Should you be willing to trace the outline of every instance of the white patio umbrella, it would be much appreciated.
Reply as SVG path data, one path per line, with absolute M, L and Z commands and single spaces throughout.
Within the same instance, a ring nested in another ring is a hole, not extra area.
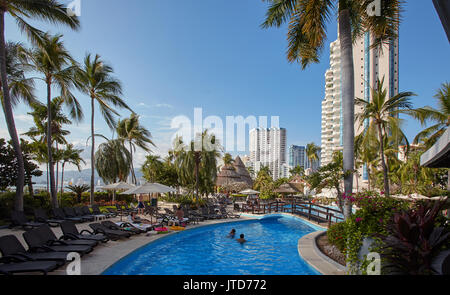
M 261 192 L 257 191 L 251 189 L 248 189 L 244 190 L 238 193 L 243 194 L 250 195 L 261 194 L 259 193 Z
M 132 188 L 126 191 L 121 193 L 122 194 L 143 194 L 160 193 L 164 193 L 173 192 L 177 191 L 174 188 L 157 183 L 146 183 L 142 185 L 137 187 Z
M 129 190 L 136 187 L 134 185 L 123 182 L 117 182 L 119 183 L 115 183 L 103 186 L 102 189 L 107 190 L 112 190 L 113 192 L 113 203 L 115 200 L 115 194 L 116 190 Z
M 176 191 L 174 188 L 157 183 L 146 183 L 142 185 L 134 188 L 133 188 L 122 193 L 120 194 L 143 194 L 162 193 L 174 192 Z M 150 214 L 151 220 L 152 223 L 152 217 Z

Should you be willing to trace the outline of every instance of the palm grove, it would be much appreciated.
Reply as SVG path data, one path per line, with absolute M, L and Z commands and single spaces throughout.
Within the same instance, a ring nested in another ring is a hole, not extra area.
M 65 7 L 56 0 L 0 0 L 0 63 L 2 108 L 10 137 L 9 157 L 13 154 L 12 166 L 16 171 L 14 176 L 16 191 L 14 210 L 23 211 L 24 185 L 33 184 L 29 179 L 36 169 L 28 165 L 31 159 L 47 166 L 48 185 L 52 206 L 58 207 L 57 187 L 60 169 L 62 179 L 67 163 L 78 167 L 85 162 L 80 155 L 82 150 L 77 149 L 65 140 L 69 132 L 65 126 L 86 119 L 87 115 L 81 105 L 90 105 L 90 148 L 91 162 L 90 202 L 94 202 L 94 170 L 108 183 L 126 180 L 131 173 L 132 183 L 137 183 L 133 163 L 137 147 L 149 153 L 153 145 L 150 132 L 141 125 L 138 117 L 126 103 L 121 82 L 114 74 L 113 67 L 105 62 L 99 54 L 87 54 L 79 64 L 65 47 L 62 35 L 52 35 L 30 25 L 28 21 L 37 20 L 65 26 L 75 30 L 81 28 L 78 17 L 68 15 Z M 344 180 L 343 194 L 352 194 L 354 169 L 362 165 L 367 169 L 370 181 L 369 188 L 377 188 L 389 195 L 392 188 L 405 191 L 442 185 L 445 172 L 433 173 L 418 166 L 418 155 L 433 143 L 450 123 L 449 83 L 444 83 L 436 95 L 440 108 L 427 107 L 413 109 L 410 99 L 413 93 L 405 91 L 394 97 L 387 97 L 381 80 L 372 91 L 373 100 L 369 102 L 355 98 L 352 42 L 366 30 L 374 37 L 376 50 L 382 50 L 384 44 L 397 37 L 402 1 L 388 1 L 382 8 L 382 16 L 368 16 L 366 10 L 371 1 L 359 0 L 266 0 L 270 5 L 262 28 L 279 27 L 288 21 L 288 61 L 299 63 L 303 69 L 312 63 L 318 63 L 327 38 L 326 23 L 337 13 L 342 63 L 342 92 L 344 125 L 343 154 L 335 157 L 334 167 L 321 167 L 315 179 L 308 179 L 314 186 L 323 187 Z M 173 148 L 165 159 L 152 155 L 148 155 L 142 169 L 146 179 L 188 189 L 195 196 L 213 191 L 217 172 L 217 160 L 221 150 L 213 135 L 205 131 L 200 137 L 202 142 L 212 143 L 213 149 L 196 149 L 197 139 L 186 143 L 179 139 L 175 140 Z M 402 165 L 394 155 L 402 143 L 409 147 L 409 143 L 401 130 L 400 113 L 417 119 L 423 124 L 434 123 L 418 134 L 413 142 L 422 144 L 419 150 L 408 149 L 407 163 Z M 21 141 L 17 132 L 13 113 L 14 107 L 20 103 L 29 104 L 36 125 L 25 134 L 33 140 L 29 143 Z M 29 40 L 31 47 L 5 40 L 5 15 L 14 19 L 19 29 Z M 95 112 L 96 108 L 117 138 L 108 138 L 95 132 Z M 268 182 L 270 175 L 266 168 L 257 175 L 256 188 Z M 37 80 L 45 84 L 46 98 L 38 99 L 34 93 Z M 363 133 L 355 137 L 354 124 L 369 121 Z M 119 113 L 121 109 L 131 111 L 130 117 L 118 121 Z M 344 214 L 350 216 L 351 203 L 343 199 Z M 317 156 L 317 147 L 310 145 L 308 149 L 313 161 Z M 363 112 L 355 117 L 355 103 L 363 108 Z M 99 137 L 107 140 L 96 148 L 96 141 Z M 265 185 L 268 196 L 275 184 Z M 337 173 L 325 173 L 327 168 Z M 411 169 L 417 172 L 412 179 Z M 327 175 L 332 177 L 333 181 L 327 180 Z

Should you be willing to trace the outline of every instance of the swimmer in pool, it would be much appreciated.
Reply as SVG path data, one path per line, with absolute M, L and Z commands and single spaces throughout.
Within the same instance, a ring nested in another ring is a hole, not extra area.
M 235 229 L 232 229 L 228 235 L 228 237 L 233 238 L 234 238 L 236 231 Z
M 235 240 L 242 244 L 246 242 L 245 237 L 244 239 L 244 234 L 241 234 L 239 239 Z

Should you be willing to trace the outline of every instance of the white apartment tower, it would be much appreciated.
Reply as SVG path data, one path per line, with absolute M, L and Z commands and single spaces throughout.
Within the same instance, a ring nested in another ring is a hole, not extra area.
M 250 162 L 256 175 L 258 173 L 262 166 L 268 166 L 274 180 L 285 176 L 286 171 L 285 166 L 287 165 L 286 160 L 286 129 L 273 127 L 271 128 L 257 128 L 250 130 L 249 142 Z
M 389 96 L 393 96 L 399 93 L 399 53 L 398 39 L 384 46 L 382 50 L 378 50 L 370 47 L 373 41 L 368 31 L 361 37 L 357 39 L 353 46 L 354 74 L 355 96 L 370 101 L 371 97 L 371 90 L 376 84 L 377 78 L 381 81 L 384 76 L 384 87 L 388 90 Z M 330 67 L 325 74 L 325 97 L 322 102 L 321 148 L 321 165 L 326 165 L 331 161 L 333 152 L 337 150 L 342 150 L 343 142 L 343 115 L 342 108 L 340 44 L 339 39 L 331 43 L 330 48 Z M 364 124 L 361 128 L 359 122 L 355 122 L 355 135 L 361 133 L 364 129 Z M 359 107 L 355 107 L 355 114 L 362 111 Z M 365 171 L 361 171 L 360 175 L 366 178 Z

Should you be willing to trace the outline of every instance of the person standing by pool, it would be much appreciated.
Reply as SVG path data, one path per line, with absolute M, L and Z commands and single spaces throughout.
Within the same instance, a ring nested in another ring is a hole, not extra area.
M 137 208 L 138 208 L 138 214 L 142 214 L 144 213 L 144 209 L 145 207 L 143 201 L 143 197 L 141 193 L 139 196 L 139 200 Z
M 242 244 L 246 242 L 244 234 L 241 234 L 239 239 L 235 240 Z

